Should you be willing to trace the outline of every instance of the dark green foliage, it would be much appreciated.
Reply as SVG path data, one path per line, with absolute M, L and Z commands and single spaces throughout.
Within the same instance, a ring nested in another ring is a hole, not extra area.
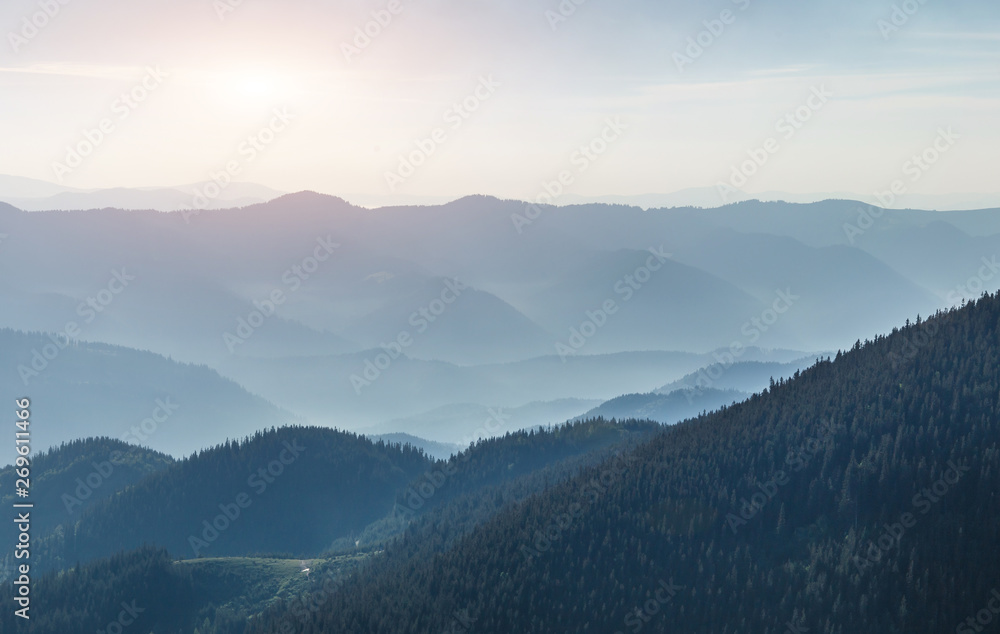
M 562 424 L 545 430 L 532 430 L 509 433 L 502 437 L 481 440 L 465 451 L 447 461 L 440 461 L 434 471 L 455 474 L 447 477 L 426 502 L 425 506 L 437 506 L 459 495 L 473 493 L 485 487 L 497 486 L 535 472 L 566 459 L 648 438 L 662 428 L 649 420 L 607 420 L 603 418 L 595 418 L 583 422 Z M 420 510 L 411 502 L 429 477 L 425 476 L 412 483 L 397 499 L 398 505 L 411 510 Z
M 648 419 L 670 424 L 747 399 L 749 394 L 735 390 L 697 387 L 689 387 L 675 390 L 666 394 L 660 393 L 630 394 L 620 396 L 610 400 L 591 410 L 581 418 L 589 418 L 597 416 L 624 418 L 628 417 Z
M 339 580 L 374 553 L 369 549 L 338 557 L 305 561 L 245 557 L 196 559 L 172 563 L 162 551 L 145 548 L 77 568 L 71 573 L 50 574 L 35 585 L 34 594 L 43 598 L 34 604 L 32 631 L 71 634 L 95 631 L 94 622 L 102 622 L 102 628 L 121 611 L 120 603 L 104 599 L 138 596 L 131 590 L 138 584 L 164 597 L 146 619 L 135 623 L 144 631 L 158 634 L 195 631 L 201 634 L 237 634 L 243 632 L 250 618 L 271 605 L 303 610 L 303 596 L 314 602 L 324 600 L 332 578 Z M 456 472 L 442 481 L 435 474 L 450 470 L 445 462 L 419 462 L 428 468 L 406 490 L 426 482 L 439 482 L 418 512 L 405 514 L 393 535 L 408 527 L 410 543 L 420 543 L 430 550 L 440 551 L 509 504 L 517 502 L 568 478 L 589 464 L 599 463 L 608 452 L 632 446 L 660 429 L 654 422 L 595 420 L 512 434 L 473 445 L 455 462 Z M 295 429 L 259 434 L 254 439 L 272 448 L 282 434 L 297 438 L 324 431 Z M 79 444 L 103 448 L 108 442 L 96 440 L 61 447 L 56 462 L 74 464 Z M 343 444 L 346 452 L 365 440 L 327 430 L 318 436 Z M 367 443 L 374 451 L 388 451 L 391 456 L 413 455 L 413 448 Z M 232 455 L 234 444 L 228 444 L 229 454 L 220 447 L 189 459 L 220 462 L 220 455 Z M 384 496 L 385 505 L 405 497 L 404 489 Z M 250 451 L 246 442 L 235 444 L 235 452 Z M 0 619 L 2 626 L 18 626 L 17 621 Z M 61 600 L 68 604 L 66 609 L 52 609 Z M 134 490 L 145 491 L 148 483 L 143 481 Z M 128 490 L 122 497 L 129 501 L 135 493 Z M 303 575 L 302 566 L 309 566 L 311 577 Z M 102 575 L 103 581 L 94 583 L 94 575 Z M 315 488 L 303 493 L 315 497 Z
M 357 531 L 391 510 L 395 493 L 429 467 L 432 462 L 416 449 L 371 442 L 362 436 L 323 428 L 293 427 L 261 432 L 241 441 L 232 441 L 199 453 L 145 479 L 116 496 L 91 507 L 71 530 L 46 540 L 38 556 L 45 568 L 63 567 L 148 543 L 167 548 L 173 555 L 182 558 L 227 556 L 281 552 L 303 557 L 319 554 L 335 537 Z M 205 539 L 205 522 L 212 524 L 222 514 L 217 526 L 225 526 L 214 539 Z M 223 515 L 227 511 L 240 514 L 231 520 Z M 239 509 L 240 495 L 250 505 Z
M 153 473 L 167 468 L 175 461 L 170 456 L 110 438 L 94 438 L 64 443 L 31 459 L 31 502 L 35 504 L 31 514 L 31 530 L 33 538 L 37 540 L 57 530 L 64 531 L 79 519 L 85 510 Z M 0 470 L 0 507 L 11 509 L 11 504 L 21 501 L 14 496 L 16 476 L 13 465 Z M 15 544 L 17 537 L 17 529 L 13 522 L 2 522 L 0 526 L 0 544 Z
M 1000 294 L 853 347 L 742 403 L 676 426 L 623 458 L 614 458 L 505 510 L 451 544 L 415 530 L 302 619 L 277 607 L 268 618 L 252 624 L 251 632 L 445 632 L 616 632 L 783 633 L 792 625 L 811 634 L 950 632 L 984 605 L 1000 582 L 1000 471 L 997 467 L 1000 436 Z M 661 581 L 675 585 L 675 596 L 656 595 Z M 765 502 L 742 509 L 763 486 Z M 896 533 L 883 550 L 876 546 L 885 530 Z
M 107 631 L 109 624 L 119 622 L 119 616 L 125 611 L 123 621 L 135 620 L 125 631 L 162 634 L 183 634 L 192 631 L 186 628 L 188 617 L 174 607 L 195 605 L 199 600 L 197 588 L 189 572 L 177 568 L 165 551 L 150 548 L 119 554 L 109 559 L 84 567 L 77 567 L 58 574 L 50 574 L 34 581 L 30 623 L 13 615 L 13 608 L 0 611 L 0 632 L 30 632 L 34 634 L 54 634 Z
M 150 547 L 143 548 L 59 573 L 52 573 L 34 580 L 30 622 L 14 616 L 13 610 L 0 611 L 0 631 L 39 634 L 86 634 L 118 631 L 115 622 L 123 626 L 121 631 L 148 634 L 236 634 L 245 628 L 247 617 L 258 613 L 277 597 L 288 597 L 300 594 L 308 588 L 308 581 L 302 570 L 300 561 L 251 558 L 211 559 L 176 562 L 164 551 Z M 339 574 L 354 568 L 362 558 L 354 557 L 325 562 L 323 570 Z
M 306 594 L 301 579 L 269 595 L 256 572 L 224 563 L 175 564 L 165 573 L 166 557 L 148 549 L 45 579 L 36 586 L 37 605 L 48 610 L 57 633 L 93 632 L 91 616 L 110 607 L 126 589 L 155 587 L 157 607 L 174 609 L 172 618 L 135 631 L 223 634 L 370 632 L 400 633 L 479 632 L 671 632 L 784 634 L 789 631 L 830 634 L 950 632 L 989 602 L 991 590 L 1000 586 L 1000 495 L 1000 299 L 998 295 L 912 325 L 822 361 L 742 403 L 677 425 L 636 446 L 658 427 L 647 423 L 594 421 L 486 441 L 444 464 L 397 447 L 396 460 L 413 468 L 384 499 L 385 508 L 405 504 L 407 488 L 440 481 L 415 513 L 406 513 L 401 537 L 368 556 L 358 574 L 344 577 L 336 559 L 314 562 Z M 218 483 L 245 483 L 246 467 L 278 448 L 286 434 L 316 434 L 312 446 L 321 446 L 329 431 L 292 429 L 258 434 L 253 440 L 223 445 L 152 476 L 100 506 L 119 521 L 156 509 L 131 508 L 161 491 L 150 483 L 185 482 L 233 491 Z M 275 503 L 274 510 L 248 524 L 261 534 L 276 526 L 286 531 L 278 544 L 258 545 L 257 550 L 292 550 L 298 533 L 313 534 L 315 521 Z M 315 484 L 294 489 L 289 498 L 312 507 L 324 491 Z M 352 435 L 340 435 L 336 446 L 354 448 Z M 368 450 L 383 456 L 387 448 L 367 442 Z M 291 476 L 296 461 L 274 486 Z M 184 501 L 196 499 L 190 483 Z M 454 471 L 441 480 L 436 471 Z
M 651 421 L 625 420 L 620 421 L 597 418 L 588 421 L 566 423 L 544 429 L 508 433 L 501 437 L 481 440 L 447 461 L 440 461 L 398 493 L 392 514 L 372 524 L 359 537 L 335 541 L 332 552 L 353 551 L 359 544 L 363 549 L 380 545 L 402 533 L 417 518 L 423 518 L 423 523 L 410 530 L 420 530 L 427 539 L 453 539 L 491 517 L 507 504 L 518 501 L 573 476 L 584 466 L 598 463 L 612 451 L 622 451 L 635 446 L 661 430 L 661 425 Z M 447 526 L 447 535 L 426 531 L 427 525 Z

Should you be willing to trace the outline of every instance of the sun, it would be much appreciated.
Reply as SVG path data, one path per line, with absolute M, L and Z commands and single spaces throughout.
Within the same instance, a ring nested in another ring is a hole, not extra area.
M 247 63 L 237 66 L 222 66 L 191 69 L 184 74 L 193 93 L 200 96 L 199 102 L 204 107 L 214 111 L 225 111 L 231 123 L 240 120 L 239 125 L 246 125 L 242 116 L 259 118 L 275 107 L 293 107 L 301 98 L 304 82 L 301 72 L 293 68 L 284 68 L 274 65 L 254 65 Z
M 247 71 L 236 74 L 232 81 L 232 91 L 242 97 L 257 98 L 267 98 L 276 96 L 281 93 L 281 80 L 277 75 L 269 73 Z

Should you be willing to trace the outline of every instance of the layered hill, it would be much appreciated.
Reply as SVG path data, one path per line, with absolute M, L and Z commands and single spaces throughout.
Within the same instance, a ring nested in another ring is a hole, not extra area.
M 164 470 L 174 463 L 174 459 L 167 455 L 115 439 L 103 438 L 90 438 L 69 442 L 41 453 L 30 463 L 30 502 L 35 505 L 31 513 L 31 535 L 38 540 L 55 532 L 63 534 L 72 527 L 85 511 L 154 473 Z M 15 496 L 17 474 L 12 464 L 0 470 L 0 504 L 8 508 L 13 504 L 24 501 Z M 10 551 L 0 558 L 0 580 L 8 580 L 15 576 L 16 560 Z M 16 543 L 19 531 L 15 522 L 0 524 L 0 539 L 5 543 Z
M 66 340 L 64 336 L 0 329 L 0 347 L 4 361 L 0 368 L 0 395 L 5 403 L 29 396 L 34 424 L 32 428 L 32 447 L 35 452 L 87 437 L 106 436 L 147 447 L 179 457 L 230 438 L 245 435 L 248 429 L 258 429 L 295 422 L 295 417 L 205 366 L 181 363 L 155 353 L 106 344 Z
M 759 346 L 814 351 L 848 347 L 861 333 L 885 331 L 912 315 L 925 314 L 998 287 L 1000 230 L 990 213 L 880 210 L 842 199 L 802 205 L 749 201 L 714 209 L 645 209 L 620 205 L 540 206 L 525 225 L 526 204 L 476 195 L 442 205 L 364 209 L 332 196 L 303 192 L 240 208 L 168 213 L 106 209 L 72 212 L 23 212 L 6 205 L 0 206 L 0 232 L 8 236 L 0 250 L 0 267 L 20 272 L 0 280 L 0 326 L 63 334 L 71 321 L 75 339 L 123 345 L 209 366 L 315 425 L 347 420 L 353 431 L 461 403 L 514 408 L 536 401 L 611 398 L 620 394 L 649 392 L 697 368 L 665 364 L 634 370 L 635 380 L 606 392 L 595 392 L 577 358 L 666 351 L 703 355 L 709 350 Z M 508 375 L 531 366 L 546 368 L 519 379 Z
M 291 558 L 287 552 L 267 555 L 221 557 L 184 551 L 170 553 L 147 545 L 47 575 L 39 580 L 35 631 L 74 634 L 117 614 L 123 600 L 144 612 L 132 615 L 144 630 L 158 633 L 194 631 L 207 634 L 241 632 L 249 620 L 281 599 L 298 606 L 316 578 L 342 583 L 358 567 L 381 556 L 381 551 L 402 533 L 419 534 L 434 542 L 454 542 L 505 508 L 569 478 L 613 453 L 628 450 L 659 431 L 660 425 L 647 421 L 612 422 L 597 419 L 486 439 L 445 461 L 426 462 L 427 469 L 388 496 L 374 483 L 321 484 L 282 491 L 282 496 L 302 510 L 277 512 L 278 503 L 254 497 L 226 527 L 220 519 L 219 535 L 207 541 L 216 547 L 230 530 L 256 535 L 258 547 L 286 548 L 300 542 L 300 532 L 287 524 L 313 519 L 313 527 L 321 525 L 330 496 L 367 496 L 367 505 L 343 505 L 336 509 L 344 523 L 364 523 L 370 509 L 382 506 L 387 513 L 351 536 L 336 539 L 337 527 L 327 527 L 331 550 L 320 559 L 309 555 Z M 291 437 L 292 447 L 303 436 L 313 441 L 304 445 L 315 450 L 325 443 L 345 449 L 364 447 L 388 457 L 421 457 L 408 445 L 387 445 L 321 430 L 291 429 L 265 433 L 242 443 L 227 444 L 176 464 L 185 474 L 156 473 L 120 491 L 115 502 L 98 505 L 96 513 L 110 513 L 119 526 L 110 529 L 111 540 L 157 542 L 159 525 L 175 531 L 177 519 L 152 510 L 153 521 L 119 513 L 122 504 L 133 506 L 147 498 L 176 511 L 176 515 L 196 517 L 173 503 L 175 499 L 196 505 L 203 489 L 215 491 L 228 485 L 227 470 L 260 445 Z M 96 548 L 94 514 L 87 512 L 76 527 L 63 528 L 46 540 L 41 533 L 45 548 L 66 547 L 65 534 Z M 289 535 L 278 545 L 266 541 L 267 530 L 286 530 Z M 74 448 L 62 447 L 53 452 L 64 463 Z M 255 516 L 243 512 L 259 502 L 268 508 Z M 213 479 L 203 478 L 207 464 L 220 471 Z M 0 624 L 12 624 L 10 612 L 0 615 Z M 344 458 L 331 460 L 337 465 L 355 466 Z M 322 475 L 315 463 L 299 465 Z M 349 489 L 348 493 L 328 493 L 339 488 Z M 274 476 L 276 487 L 283 475 Z
M 187 558 L 279 553 L 302 557 L 318 555 L 334 538 L 355 533 L 392 510 L 396 492 L 433 465 L 431 460 L 413 446 L 374 442 L 353 434 L 322 428 L 291 427 L 261 432 L 205 450 L 145 478 L 108 499 L 89 507 L 66 532 L 48 536 L 39 549 L 38 564 L 50 570 L 150 544 L 167 548 L 175 556 Z
M 744 402 L 675 426 L 626 456 L 614 458 L 499 514 L 447 549 L 422 538 L 404 540 L 306 619 L 275 609 L 271 618 L 250 626 L 253 632 L 441 631 L 460 623 L 484 632 L 694 631 L 925 632 L 953 631 L 990 601 L 1000 557 L 994 541 L 1000 526 L 1000 474 L 995 467 L 1000 439 L 1000 294 L 877 337 L 782 381 Z

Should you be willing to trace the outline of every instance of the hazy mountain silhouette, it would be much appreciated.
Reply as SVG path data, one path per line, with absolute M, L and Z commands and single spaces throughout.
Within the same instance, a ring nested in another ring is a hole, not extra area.
M 267 201 L 279 197 L 282 193 L 270 188 L 252 183 L 234 182 L 216 191 L 213 197 L 204 196 L 206 182 L 174 187 L 114 188 L 88 190 L 68 187 L 34 179 L 0 175 L 0 200 L 25 211 L 102 209 L 107 208 L 171 211 L 190 208 L 213 208 L 238 207 Z
M 66 441 L 100 435 L 127 441 L 180 457 L 203 447 L 206 442 L 218 442 L 245 434 L 248 426 L 262 428 L 295 421 L 293 415 L 252 394 L 208 367 L 183 364 L 153 353 L 99 343 L 75 342 L 60 350 L 57 344 L 66 341 L 39 334 L 0 329 L 0 348 L 5 362 L 0 383 L 0 396 L 8 402 L 30 395 L 32 416 L 39 423 L 32 428 L 32 448 L 41 451 Z
M 332 196 L 302 192 L 242 208 L 183 213 L 112 210 L 28 213 L 0 206 L 0 266 L 17 274 L 0 278 L 0 326 L 56 332 L 77 321 L 81 338 L 156 352 L 181 361 L 208 365 L 273 402 L 316 423 L 360 429 L 462 403 L 512 408 L 564 399 L 605 400 L 624 394 L 648 393 L 713 361 L 705 352 L 762 346 L 810 351 L 849 347 L 862 333 L 886 330 L 915 314 L 926 315 L 957 297 L 956 288 L 995 289 L 1000 281 L 990 264 L 1000 244 L 1000 221 L 989 211 L 952 212 L 884 211 L 858 235 L 844 231 L 865 207 L 846 199 L 807 204 L 744 202 L 715 209 L 644 209 L 619 205 L 529 206 L 522 202 L 474 195 L 442 205 L 364 209 Z M 116 274 L 135 278 L 119 293 L 111 293 Z M 87 303 L 102 298 L 110 301 L 98 311 Z

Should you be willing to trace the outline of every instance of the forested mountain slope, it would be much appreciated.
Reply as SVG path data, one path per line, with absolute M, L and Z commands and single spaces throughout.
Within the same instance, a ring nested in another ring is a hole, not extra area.
M 723 406 L 744 400 L 750 394 L 730 389 L 702 388 L 676 389 L 669 393 L 626 394 L 607 401 L 578 418 L 584 419 L 598 416 L 622 418 L 634 418 L 654 420 L 669 425 L 695 416 L 703 412 L 716 410 Z
M 46 532 L 59 524 L 76 519 L 89 506 L 124 489 L 151 474 L 167 468 L 175 462 L 173 458 L 165 454 L 110 438 L 90 438 L 66 443 L 39 454 L 35 459 L 31 470 L 33 482 L 32 490 L 37 510 L 33 515 L 33 531 Z M 16 502 L 14 465 L 0 469 L 0 504 L 7 506 Z
M 31 535 L 34 540 L 40 540 L 54 531 L 63 532 L 79 519 L 85 510 L 149 476 L 170 466 L 175 461 L 170 456 L 110 438 L 92 438 L 66 443 L 43 452 L 34 458 L 30 474 L 33 509 L 31 513 Z M 0 505 L 9 509 L 20 500 L 15 496 L 17 475 L 13 465 L 0 469 Z M 17 562 L 11 550 L 0 561 L 0 583 L 16 576 L 15 571 Z M 12 544 L 17 542 L 19 530 L 15 522 L 3 522 L 0 526 L 0 541 Z
M 331 553 L 350 552 L 357 548 L 378 548 L 431 511 L 441 511 L 430 522 L 447 523 L 449 535 L 460 534 L 491 517 L 509 503 L 519 501 L 573 475 L 585 466 L 600 463 L 610 452 L 630 450 L 660 431 L 662 426 L 650 420 L 618 420 L 599 417 L 535 430 L 519 431 L 479 441 L 447 460 L 439 461 L 430 469 L 397 493 L 392 513 L 369 526 L 358 537 L 342 538 L 332 545 Z M 426 533 L 426 527 L 417 527 Z
M 479 442 L 448 461 L 425 462 L 426 470 L 389 495 L 381 495 L 374 485 L 353 494 L 369 496 L 369 506 L 335 508 L 343 522 L 360 526 L 372 507 L 384 507 L 388 514 L 355 535 L 334 540 L 335 553 L 317 559 L 241 557 L 215 558 L 207 547 L 205 557 L 174 563 L 172 559 L 193 557 L 190 551 L 167 552 L 147 546 L 43 576 L 36 588 L 34 631 L 70 634 L 89 632 L 120 612 L 122 600 L 148 610 L 134 622 L 145 631 L 166 634 L 196 632 L 200 634 L 236 634 L 270 602 L 281 599 L 295 603 L 308 588 L 309 572 L 322 583 L 332 573 L 345 578 L 359 564 L 379 557 L 381 549 L 403 531 L 422 537 L 432 549 L 454 542 L 505 507 L 569 478 L 587 466 L 600 463 L 608 454 L 633 448 L 659 431 L 660 425 L 647 421 L 594 420 L 511 434 Z M 188 488 L 174 496 L 196 503 L 200 495 L 197 484 L 216 494 L 230 486 L 233 478 L 220 472 L 289 438 L 314 451 L 327 445 L 343 447 L 344 457 L 330 462 L 350 465 L 351 448 L 370 447 L 370 453 L 411 456 L 414 450 L 407 446 L 372 444 L 346 433 L 295 428 L 259 434 L 252 439 L 212 449 L 175 466 L 179 473 L 150 476 L 122 494 L 123 501 L 102 506 L 122 525 L 106 529 L 111 537 L 130 544 L 145 534 L 143 542 L 161 541 L 164 530 L 175 530 L 178 520 L 155 511 L 153 519 L 131 520 L 121 512 L 144 496 L 159 495 L 159 502 L 173 508 L 177 503 L 157 492 L 170 483 Z M 264 502 L 266 510 L 252 517 L 243 511 L 212 543 L 220 543 L 231 532 L 241 532 L 240 540 L 259 539 L 257 547 L 284 548 L 323 527 L 324 510 L 315 510 L 332 496 L 346 497 L 337 482 L 287 491 L 285 512 L 274 512 L 275 501 Z M 88 513 L 74 533 L 85 537 L 90 549 L 112 547 L 97 530 L 105 525 Z M 293 534 L 285 542 L 266 541 L 271 531 L 284 528 Z M 2 613 L 0 625 L 14 623 L 11 613 Z M 216 472 L 212 478 L 195 477 L 208 470 Z M 329 532 L 328 540 L 345 533 Z M 301 512 L 287 510 L 293 502 Z M 296 525 L 309 528 L 296 533 Z
M 253 437 L 226 443 L 201 452 L 148 477 L 114 497 L 91 506 L 64 536 L 55 536 L 42 544 L 39 563 L 49 569 L 66 566 L 152 543 L 168 549 L 173 556 L 183 558 L 228 556 L 261 553 L 287 553 L 298 557 L 318 554 L 337 536 L 360 530 L 392 509 L 396 492 L 433 465 L 430 459 L 409 445 L 389 445 L 345 432 L 319 428 L 293 427 L 257 432 Z
M 971 305 L 918 322 L 825 361 L 745 402 L 674 427 L 632 453 L 611 460 L 505 511 L 441 553 L 418 537 L 402 541 L 342 591 L 326 595 L 317 611 L 295 614 L 276 607 L 269 619 L 253 624 L 252 632 L 484 632 L 796 632 L 826 633 L 951 632 L 988 604 L 1000 567 L 1000 494 L 998 400 L 1000 393 L 1000 296 L 987 296 Z

